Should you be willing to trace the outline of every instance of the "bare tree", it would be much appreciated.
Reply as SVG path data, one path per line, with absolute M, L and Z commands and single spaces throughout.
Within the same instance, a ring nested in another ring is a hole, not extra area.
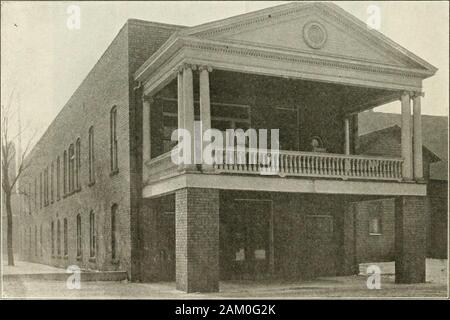
M 2 181 L 2 187 L 4 194 L 5 207 L 7 218 L 7 247 L 8 265 L 13 266 L 14 264 L 13 239 L 13 219 L 12 196 L 20 193 L 15 191 L 17 182 L 22 174 L 25 172 L 29 165 L 25 163 L 25 158 L 30 148 L 32 139 L 30 139 L 23 151 L 17 150 L 14 146 L 14 140 L 22 134 L 19 129 L 16 135 L 11 136 L 9 131 L 10 127 L 11 107 L 14 90 L 13 89 L 7 102 L 6 108 L 3 104 L 1 107 L 1 150 L 2 154 L 1 159 Z M 14 171 L 13 163 L 15 158 L 17 159 L 16 168 Z

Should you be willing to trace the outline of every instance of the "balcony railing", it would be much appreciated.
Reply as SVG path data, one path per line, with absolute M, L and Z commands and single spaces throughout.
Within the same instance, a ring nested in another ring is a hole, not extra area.
M 214 165 L 214 172 L 221 173 L 262 174 L 267 175 L 314 177 L 353 179 L 392 180 L 402 180 L 402 159 L 359 155 L 349 155 L 322 153 L 301 152 L 295 151 L 281 151 L 273 153 L 269 151 L 259 150 L 248 150 L 241 152 L 238 151 L 230 152 L 226 150 L 221 150 L 222 156 L 224 160 Z
M 403 160 L 398 158 L 392 158 L 358 155 L 349 155 L 292 151 L 285 151 L 273 152 L 265 150 L 248 149 L 244 151 L 235 151 L 224 150 L 216 151 L 215 157 L 216 161 L 212 166 L 212 170 L 208 170 L 208 173 L 225 174 L 246 174 L 271 175 L 283 177 L 316 177 L 340 179 L 356 179 L 401 181 Z M 147 162 L 149 181 L 161 180 L 179 174 L 178 166 L 171 161 L 170 151 Z

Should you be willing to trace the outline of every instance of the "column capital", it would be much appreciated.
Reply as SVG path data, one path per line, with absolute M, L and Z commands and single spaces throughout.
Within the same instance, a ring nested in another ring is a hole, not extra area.
M 412 92 L 412 98 L 424 97 L 425 93 L 421 91 L 414 91 L 416 92 Z
M 407 96 L 411 97 L 412 96 L 412 92 L 408 91 L 404 90 L 406 91 L 401 91 L 399 98 L 400 102 L 402 100 L 404 96 Z
M 213 70 L 213 68 L 211 66 L 207 65 L 201 65 L 198 67 L 199 71 L 207 70 L 205 71 L 212 72 Z
M 142 102 L 146 102 L 151 103 L 154 101 L 154 97 L 150 95 L 147 95 L 143 94 L 141 98 L 142 98 Z
M 178 72 L 181 72 L 185 70 L 186 69 L 191 69 L 193 71 L 197 70 L 198 66 L 195 64 L 190 63 L 186 62 L 184 63 L 182 63 L 178 68 Z

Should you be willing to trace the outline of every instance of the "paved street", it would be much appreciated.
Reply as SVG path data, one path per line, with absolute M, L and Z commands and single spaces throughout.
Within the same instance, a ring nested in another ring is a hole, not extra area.
M 97 298 L 101 299 L 116 298 L 159 299 L 170 299 L 251 298 L 266 298 L 351 297 L 357 298 L 380 297 L 443 297 L 447 296 L 446 277 L 447 271 L 446 260 L 427 259 L 427 283 L 415 285 L 399 285 L 394 283 L 393 267 L 393 263 L 378 263 L 385 274 L 381 278 L 381 290 L 369 290 L 366 285 L 367 277 L 363 274 L 356 276 L 319 278 L 312 281 L 291 281 L 287 282 L 279 281 L 228 281 L 220 283 L 220 292 L 211 294 L 187 294 L 177 291 L 173 282 L 150 283 L 111 282 L 81 282 L 81 289 L 68 289 L 64 281 L 24 280 L 8 280 L 3 283 L 3 292 L 4 298 Z M 365 271 L 365 266 L 361 266 L 361 271 Z

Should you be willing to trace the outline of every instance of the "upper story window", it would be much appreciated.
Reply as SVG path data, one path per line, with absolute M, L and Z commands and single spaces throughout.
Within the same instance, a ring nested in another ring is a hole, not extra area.
M 28 192 L 27 196 L 28 202 L 28 213 L 31 214 L 32 210 L 32 203 L 31 199 L 32 193 L 32 187 L 30 182 L 28 185 Z
M 95 183 L 95 178 L 94 159 L 95 159 L 94 154 L 94 128 L 92 127 L 90 127 L 89 132 L 89 147 L 88 151 L 89 159 L 89 183 L 91 184 Z
M 37 207 L 37 197 L 38 199 L 37 192 L 38 194 L 37 189 L 37 177 L 35 177 L 34 182 L 34 207 L 36 211 Z
M 69 192 L 71 192 L 74 190 L 74 186 L 75 166 L 75 160 L 74 145 L 72 144 L 70 144 L 69 149 L 69 179 L 68 177 L 69 185 Z
M 80 156 L 81 150 L 81 142 L 79 137 L 76 142 L 75 153 L 76 162 L 75 165 L 75 185 L 77 190 L 80 189 L 81 185 L 80 184 L 79 174 L 81 165 L 81 154 Z
M 65 150 L 63 154 L 63 194 L 64 196 L 67 192 L 67 151 Z
M 52 204 L 54 201 L 54 164 L 52 160 L 51 167 L 51 172 L 50 170 L 51 175 L 50 182 L 50 198 Z
M 41 209 L 43 206 L 43 186 L 42 181 L 43 175 L 41 171 L 39 178 L 39 205 Z
M 245 131 L 251 127 L 250 114 L 250 107 L 247 105 L 229 104 L 227 103 L 211 102 L 211 127 L 219 130 L 223 132 L 227 129 L 242 129 Z M 177 106 L 177 101 L 176 99 L 161 97 L 163 117 L 163 153 L 171 151 L 177 142 L 171 140 L 172 132 L 178 127 Z M 200 120 L 200 108 L 199 101 L 194 101 L 194 110 L 195 120 Z
M 56 165 L 56 196 L 57 200 L 60 200 L 60 158 L 58 155 Z
M 110 156 L 111 172 L 114 172 L 113 173 L 118 171 L 118 153 L 117 146 L 118 148 L 117 135 L 117 107 L 115 106 L 111 109 L 110 116 Z

